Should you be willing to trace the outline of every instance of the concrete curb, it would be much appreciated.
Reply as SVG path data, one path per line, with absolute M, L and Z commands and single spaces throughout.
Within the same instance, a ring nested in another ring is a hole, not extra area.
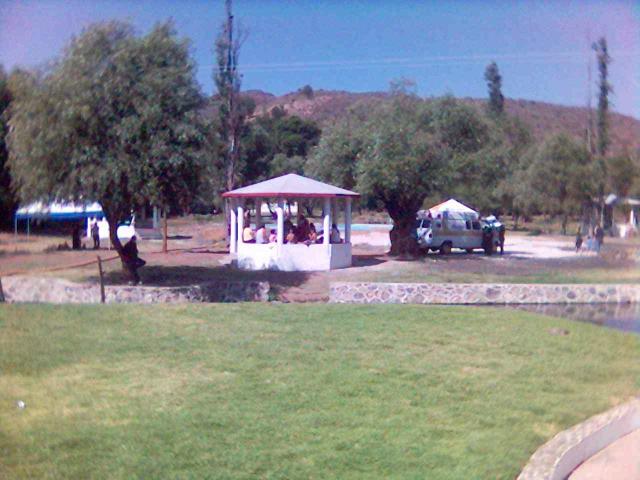
M 519 480 L 565 480 L 576 467 L 618 439 L 640 428 L 640 397 L 593 417 L 569 429 L 559 433 L 535 452 L 525 467 L 517 478 Z

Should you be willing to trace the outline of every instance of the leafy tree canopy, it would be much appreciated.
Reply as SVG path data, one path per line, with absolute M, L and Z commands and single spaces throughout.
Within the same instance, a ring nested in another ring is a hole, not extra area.
M 560 134 L 552 137 L 535 149 L 528 171 L 528 180 L 532 191 L 536 192 L 540 208 L 546 213 L 561 216 L 563 220 L 563 233 L 566 233 L 566 224 L 569 216 L 580 211 L 586 204 L 590 204 L 598 191 L 598 185 L 604 173 L 598 168 L 598 163 L 593 161 L 587 149 L 564 134 Z
M 318 145 L 313 150 L 305 166 L 305 174 L 314 178 L 348 189 L 356 188 L 356 164 L 365 142 L 364 134 L 360 123 L 353 121 L 350 117 L 340 121 L 333 126 L 325 130 Z
M 7 162 L 8 158 L 8 150 L 6 140 L 8 132 L 8 109 L 11 101 L 11 97 L 9 85 L 9 78 L 0 64 L 0 225 L 4 227 L 9 226 L 15 209 L 17 205 L 15 195 L 11 183 L 11 178 Z
M 195 77 L 195 67 L 190 58 L 187 41 L 178 39 L 171 23 L 158 24 L 148 35 L 136 36 L 131 26 L 120 21 L 93 25 L 72 41 L 52 69 L 21 89 L 11 109 L 10 164 L 21 199 L 48 198 L 100 201 L 111 227 L 111 240 L 118 253 L 123 253 L 115 232 L 118 224 L 126 219 L 134 207 L 148 202 L 159 205 L 187 204 L 193 194 L 200 166 L 205 156 L 206 137 L 198 112 L 202 99 Z
M 242 159 L 242 183 L 246 184 L 287 173 L 303 171 L 307 156 L 319 140 L 321 135 L 321 130 L 314 121 L 288 115 L 281 109 L 276 108 L 269 114 L 258 117 L 255 121 L 248 124 L 240 140 L 243 146 Z
M 365 142 L 357 167 L 357 187 L 360 192 L 368 196 L 376 198 L 385 208 L 394 222 L 394 226 L 390 234 L 392 254 L 416 253 L 417 247 L 415 240 L 410 235 L 417 210 L 421 207 L 424 199 L 441 185 L 446 176 L 446 160 L 437 147 L 437 138 L 425 122 L 428 117 L 425 113 L 423 102 L 412 96 L 401 94 L 394 95 L 391 101 L 384 104 L 374 115 L 364 130 Z
M 487 122 L 475 108 L 464 105 L 450 97 L 425 102 L 412 94 L 396 88 L 388 100 L 379 105 L 362 118 L 349 117 L 326 132 L 307 164 L 305 171 L 313 176 L 347 188 L 355 188 L 361 193 L 366 204 L 385 208 L 395 223 L 391 233 L 391 253 L 416 253 L 416 245 L 410 234 L 414 223 L 416 211 L 422 207 L 425 198 L 439 198 L 443 195 L 459 194 L 461 199 L 475 205 L 489 205 L 489 201 L 481 202 L 504 174 L 504 165 L 510 161 L 509 145 L 502 140 L 503 134 L 493 123 Z

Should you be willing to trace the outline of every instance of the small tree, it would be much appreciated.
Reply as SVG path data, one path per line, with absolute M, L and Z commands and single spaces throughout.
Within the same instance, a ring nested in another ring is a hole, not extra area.
M 599 92 L 598 96 L 597 125 L 598 137 L 597 142 L 599 155 L 605 156 L 610 143 L 609 132 L 609 94 L 613 92 L 613 88 L 608 81 L 608 66 L 611 62 L 611 57 L 609 56 L 606 38 L 602 37 L 591 46 L 596 53 L 599 75 L 598 88 Z
M 496 62 L 491 62 L 486 68 L 484 76 L 487 83 L 489 93 L 488 110 L 493 115 L 499 116 L 503 114 L 504 108 L 504 98 L 501 91 L 502 83 L 502 78 L 499 72 Z
M 624 154 L 607 159 L 607 164 L 606 168 L 607 174 L 607 180 L 606 184 L 608 191 L 624 197 L 630 194 L 634 185 L 640 178 L 640 168 L 633 160 L 629 153 L 625 152 Z
M 118 226 L 130 216 L 133 209 L 148 202 L 165 208 L 178 204 L 186 206 L 193 194 L 200 166 L 203 160 L 205 138 L 199 115 L 202 99 L 195 78 L 195 68 L 189 57 L 187 41 L 177 39 L 171 23 L 158 25 L 146 36 L 136 37 L 128 24 L 111 22 L 92 26 L 71 42 L 54 68 L 22 91 L 11 108 L 10 164 L 21 199 L 53 198 L 69 200 L 100 202 L 109 225 L 111 242 L 121 259 L 124 270 L 132 279 L 136 278 L 135 266 L 123 251 L 123 246 L 116 234 Z
M 599 174 L 597 166 L 592 160 L 588 151 L 583 145 L 578 144 L 563 133 L 550 138 L 536 150 L 529 168 L 528 177 L 530 184 L 530 190 L 534 191 L 539 201 L 540 208 L 551 215 L 560 215 L 562 220 L 562 233 L 566 234 L 567 221 L 571 215 L 579 213 L 585 204 L 590 202 L 596 193 Z

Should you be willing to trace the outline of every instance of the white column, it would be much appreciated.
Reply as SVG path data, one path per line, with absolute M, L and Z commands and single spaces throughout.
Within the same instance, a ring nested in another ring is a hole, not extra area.
M 237 219 L 236 204 L 235 200 L 231 199 L 228 206 L 230 213 L 230 253 L 237 253 L 238 226 Z
M 237 213 L 238 235 L 238 243 L 244 243 L 243 241 L 244 219 L 244 206 L 242 205 L 242 201 L 240 201 L 240 203 L 237 208 Z
M 157 206 L 153 206 L 152 221 L 153 230 L 154 229 L 158 229 L 160 225 L 159 222 L 160 213 L 159 215 L 159 209 Z
M 323 244 L 327 245 L 330 243 L 331 227 L 331 202 L 330 198 L 325 198 L 324 203 L 324 208 L 323 231 Z
M 277 205 L 276 209 L 277 219 L 277 244 L 281 246 L 284 242 L 284 203 L 282 199 L 279 199 Z
M 261 211 L 262 205 L 262 198 L 257 198 L 255 199 L 256 219 L 256 231 L 261 227 L 263 222 L 262 221 Z
M 351 203 L 352 201 L 350 197 L 346 197 L 345 200 L 345 230 L 344 234 L 345 238 L 345 243 L 351 243 L 351 224 L 352 220 L 351 216 Z

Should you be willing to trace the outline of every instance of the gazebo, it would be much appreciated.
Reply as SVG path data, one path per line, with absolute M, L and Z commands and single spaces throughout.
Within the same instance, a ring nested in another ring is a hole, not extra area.
M 351 201 L 360 194 L 295 174 L 288 174 L 224 193 L 230 212 L 230 253 L 236 255 L 238 268 L 250 270 L 310 271 L 328 270 L 349 267 L 352 261 L 351 244 Z M 299 219 L 302 212 L 302 202 L 315 199 L 323 199 L 322 243 L 285 243 L 285 202 L 289 204 L 297 203 L 297 213 Z M 243 231 L 245 227 L 245 213 L 248 201 L 253 200 L 256 213 L 256 229 L 262 225 L 261 211 L 263 202 L 275 203 L 276 241 L 267 243 L 248 243 L 243 241 Z M 343 228 L 340 243 L 331 242 L 332 225 L 343 223 Z

